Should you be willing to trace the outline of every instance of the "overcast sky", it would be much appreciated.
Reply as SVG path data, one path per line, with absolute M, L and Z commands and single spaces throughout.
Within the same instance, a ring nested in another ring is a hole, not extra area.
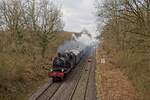
M 96 19 L 94 15 L 95 8 L 94 7 L 94 0 L 63 0 L 63 5 L 62 9 L 63 15 L 63 19 L 65 23 L 65 26 L 64 30 L 67 31 L 79 32 L 84 28 L 88 29 L 91 33 L 95 33 L 96 27 L 95 21 Z

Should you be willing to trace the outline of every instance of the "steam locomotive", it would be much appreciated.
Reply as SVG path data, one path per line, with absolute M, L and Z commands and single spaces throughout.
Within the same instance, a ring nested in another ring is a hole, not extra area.
M 62 53 L 57 53 L 57 55 L 54 59 L 53 61 L 52 68 L 49 69 L 48 75 L 50 78 L 51 76 L 54 82 L 58 80 L 63 80 L 67 73 L 68 74 L 78 63 L 79 65 L 79 63 L 83 57 L 87 55 L 90 50 L 90 47 L 86 47 L 85 49 L 78 49 L 80 48 L 72 49 L 68 50 Z

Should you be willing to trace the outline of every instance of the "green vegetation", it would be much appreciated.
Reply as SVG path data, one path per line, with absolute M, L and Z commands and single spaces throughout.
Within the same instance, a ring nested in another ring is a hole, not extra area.
M 101 6 L 98 1 L 97 4 L 97 15 L 100 19 L 102 17 L 108 21 L 105 24 L 104 29 L 101 35 L 101 42 L 102 40 L 101 47 L 106 51 L 109 56 L 111 62 L 124 71 L 124 74 L 128 76 L 129 80 L 130 79 L 137 90 L 142 100 L 149 100 L 150 98 L 150 94 L 149 96 L 150 90 L 150 39 L 150 1 L 148 0 L 105 0 L 103 6 Z

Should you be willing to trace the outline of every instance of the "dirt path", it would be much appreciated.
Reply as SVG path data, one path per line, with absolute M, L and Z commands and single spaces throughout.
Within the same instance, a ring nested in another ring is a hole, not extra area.
M 106 61 L 106 63 L 105 64 L 101 64 L 100 59 L 102 58 L 96 58 L 98 59 L 97 62 L 97 73 L 96 71 L 97 75 L 96 77 L 97 81 L 97 84 L 98 96 L 101 97 L 101 100 L 140 100 L 137 96 L 137 94 L 135 90 L 135 89 L 132 84 L 119 68 L 118 68 L 114 65 L 113 65 Z
M 46 88 L 42 90 L 41 89 L 34 94 L 28 99 L 31 100 L 96 100 L 96 95 L 95 78 L 95 56 L 94 54 L 90 57 L 93 59 L 92 62 L 88 62 L 88 60 L 87 59 L 80 64 L 70 73 L 69 74 L 64 81 L 65 82 L 52 83 L 52 81 L 50 81 L 47 86 L 48 87 L 44 86 Z

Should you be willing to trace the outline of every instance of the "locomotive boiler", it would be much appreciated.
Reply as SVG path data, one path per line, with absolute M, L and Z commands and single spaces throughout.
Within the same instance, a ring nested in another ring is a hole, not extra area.
M 83 57 L 87 54 L 88 54 L 89 48 L 88 46 L 87 48 L 83 49 L 79 49 L 79 48 L 67 50 L 66 51 L 62 53 L 58 52 L 56 57 L 55 57 L 53 61 L 52 68 L 49 69 L 48 76 L 51 77 L 52 77 L 53 81 L 56 81 L 61 79 L 62 81 L 66 75 L 78 64 L 79 64 L 79 63 Z

